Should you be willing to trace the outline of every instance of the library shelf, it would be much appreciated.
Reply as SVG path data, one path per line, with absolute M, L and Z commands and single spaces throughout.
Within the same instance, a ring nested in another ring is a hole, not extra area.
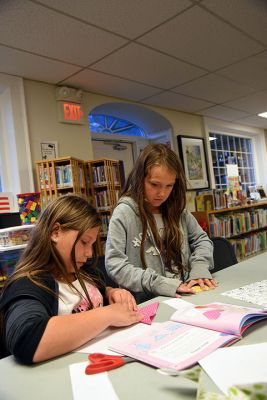
M 260 201 L 252 203 L 234 207 L 215 210 L 197 211 L 192 213 L 198 221 L 201 226 L 204 227 L 210 237 L 226 237 L 232 244 L 236 253 L 238 260 L 240 260 L 246 257 L 267 249 L 267 201 Z

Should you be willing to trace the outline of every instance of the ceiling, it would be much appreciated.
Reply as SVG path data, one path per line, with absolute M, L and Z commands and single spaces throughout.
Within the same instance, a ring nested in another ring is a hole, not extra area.
M 0 0 L 0 72 L 43 82 L 80 88 L 91 92 L 104 94 L 143 103 L 206 116 L 245 125 L 267 129 L 267 119 L 258 117 L 258 113 L 267 111 L 267 0 L 77 0 Z

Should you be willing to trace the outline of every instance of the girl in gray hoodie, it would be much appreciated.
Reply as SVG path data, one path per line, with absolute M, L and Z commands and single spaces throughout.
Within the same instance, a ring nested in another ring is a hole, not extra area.
M 194 293 L 193 285 L 199 284 L 202 289 L 206 287 L 213 288 L 218 285 L 209 271 L 213 266 L 213 244 L 190 212 L 186 210 L 186 180 L 179 158 L 176 153 L 163 144 L 149 145 L 143 150 L 129 175 L 121 197 L 111 217 L 106 245 L 105 257 L 107 273 L 118 285 L 131 291 L 139 302 L 158 295 L 177 297 L 184 293 Z

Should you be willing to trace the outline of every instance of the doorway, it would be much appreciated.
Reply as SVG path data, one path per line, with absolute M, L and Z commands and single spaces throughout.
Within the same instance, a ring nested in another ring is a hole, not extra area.
M 123 161 L 125 176 L 127 180 L 128 175 L 132 168 L 134 163 L 132 143 L 119 141 L 118 142 L 111 140 L 97 140 L 93 139 L 92 142 L 93 151 L 94 155 L 94 159 L 111 158 L 109 159 L 119 160 Z

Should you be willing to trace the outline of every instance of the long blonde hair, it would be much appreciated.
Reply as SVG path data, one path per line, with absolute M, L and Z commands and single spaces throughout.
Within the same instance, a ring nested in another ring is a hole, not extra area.
M 140 255 L 144 268 L 146 268 L 144 253 L 144 245 L 149 225 L 150 226 L 157 245 L 165 262 L 166 268 L 172 271 L 172 262 L 177 266 L 179 271 L 183 272 L 183 267 L 181 263 L 180 251 L 182 240 L 182 235 L 180 229 L 181 216 L 186 204 L 186 180 L 183 168 L 177 154 L 164 144 L 150 144 L 140 154 L 127 180 L 121 196 L 130 196 L 137 203 L 142 224 L 142 238 L 140 250 Z M 165 228 L 165 233 L 162 239 L 159 236 L 156 226 L 155 220 L 145 200 L 144 191 L 144 184 L 145 178 L 149 173 L 152 167 L 155 166 L 165 166 L 176 174 L 176 179 L 172 190 L 167 200 L 162 204 L 161 209 L 162 216 Z
M 37 285 L 49 290 L 48 288 L 44 287 L 40 279 L 40 275 L 47 275 L 51 276 L 55 279 L 60 279 L 72 286 L 70 279 L 63 261 L 60 255 L 51 239 L 52 231 L 56 223 L 60 224 L 61 230 L 74 230 L 79 232 L 71 250 L 71 256 L 74 269 L 77 277 L 88 298 L 89 304 L 92 306 L 88 293 L 84 284 L 84 280 L 97 285 L 99 282 L 82 269 L 78 270 L 76 266 L 75 257 L 75 246 L 80 237 L 89 229 L 100 226 L 101 221 L 94 207 L 85 199 L 76 195 L 65 195 L 51 202 L 41 214 L 31 234 L 30 240 L 16 267 L 15 271 L 9 278 L 7 282 L 6 287 L 16 280 L 21 278 L 26 277 Z M 98 258 L 95 244 L 93 250 L 93 259 Z

